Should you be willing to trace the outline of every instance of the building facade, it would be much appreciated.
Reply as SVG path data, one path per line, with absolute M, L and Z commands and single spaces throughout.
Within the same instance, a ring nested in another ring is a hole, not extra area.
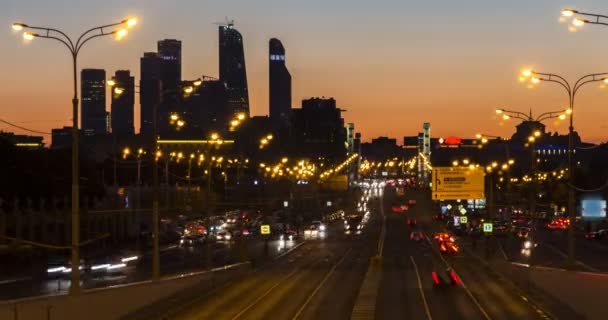
M 134 77 L 130 76 L 130 71 L 126 70 L 117 70 L 113 79 L 115 83 L 112 94 L 111 115 L 111 120 L 112 134 L 119 136 L 123 136 L 134 135 L 134 90 L 135 92 Z
M 162 81 L 162 60 L 157 52 L 145 52 L 143 57 L 140 60 L 140 132 L 142 135 L 151 136 L 153 129 L 153 113 L 154 107 L 160 103 L 161 99 Z
M 105 124 L 106 102 L 106 74 L 104 69 L 82 69 L 81 74 L 81 104 L 82 108 L 81 117 L 81 127 L 85 135 L 95 135 L 107 133 Z
M 232 24 L 219 27 L 219 70 L 220 80 L 226 83 L 229 100 L 229 111 L 234 114 L 243 112 L 249 116 L 249 107 L 248 88 L 243 43 L 242 35 L 235 29 Z
M 291 76 L 286 66 L 285 50 L 280 40 L 273 38 L 269 42 L 269 115 L 271 120 L 275 126 L 284 126 L 288 124 L 291 111 Z

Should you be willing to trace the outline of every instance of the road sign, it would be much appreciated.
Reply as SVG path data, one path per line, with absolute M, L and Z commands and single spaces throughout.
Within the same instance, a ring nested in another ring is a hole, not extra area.
M 449 204 L 445 207 L 449 210 L 453 209 L 452 208 L 452 205 L 450 204 Z
M 491 223 L 483 223 L 483 231 L 486 233 L 492 233 L 493 231 L 493 224 Z
M 458 216 L 455 216 L 453 217 L 454 221 L 454 225 L 455 227 L 460 225 L 460 220 Z
M 484 171 L 478 168 L 460 167 L 434 167 L 432 172 L 433 190 L 433 200 L 445 200 L 478 199 L 484 198 Z
M 460 219 L 460 223 L 463 224 L 467 224 L 468 222 L 468 217 L 466 216 L 461 216 Z
M 263 235 L 269 235 L 271 232 L 270 225 L 261 225 L 260 228 L 260 233 Z
M 467 212 L 468 211 L 464 208 L 461 208 L 460 211 L 461 214 L 465 215 Z

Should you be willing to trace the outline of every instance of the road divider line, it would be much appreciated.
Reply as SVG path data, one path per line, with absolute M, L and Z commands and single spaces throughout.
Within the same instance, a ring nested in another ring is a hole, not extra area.
M 303 241 L 297 244 L 291 248 L 284 252 L 276 256 L 274 259 L 277 260 L 282 257 L 290 253 L 301 246 L 307 241 L 305 240 L 303 240 Z
M 414 256 L 410 256 L 411 261 L 414 267 L 414 271 L 415 271 L 419 287 L 420 292 L 423 302 L 426 314 L 428 319 L 432 320 L 432 317 L 430 311 L 424 292 L 421 279 L 419 274 L 417 265 L 413 257 Z
M 296 268 L 286 276 L 280 280 L 278 281 L 271 287 L 261 295 L 256 298 L 253 302 L 248 305 L 233 317 L 232 316 L 232 320 L 234 320 L 239 318 L 246 312 L 254 306 L 269 294 L 278 286 L 290 278 L 294 275 L 299 271 L 300 271 L 300 268 Z
M 509 259 L 503 247 L 502 243 L 499 242 L 499 248 L 503 256 L 505 261 L 509 261 Z
M 463 279 L 454 268 L 450 265 L 436 248 L 431 244 L 432 249 L 438 254 L 440 258 L 446 266 L 448 268 L 452 270 L 460 280 L 461 285 L 471 300 L 477 307 L 483 315 L 485 319 L 490 320 L 492 319 L 481 305 L 479 302 L 468 288 L 465 283 Z M 425 233 L 425 236 L 429 242 L 430 244 L 431 242 L 427 235 Z
M 383 251 L 385 238 L 386 230 L 386 216 L 384 210 L 384 205 L 383 201 L 381 201 L 380 206 L 382 218 L 382 225 L 378 243 L 377 255 L 378 257 L 382 257 L 383 255 Z
M 18 282 L 29 280 L 32 280 L 32 277 L 24 277 L 20 278 L 10 279 L 2 280 L 0 281 L 0 285 L 8 284 Z
M 292 320 L 296 320 L 301 314 L 305 308 L 308 304 L 329 278 L 335 271 L 338 266 L 339 265 L 344 261 L 346 257 L 352 250 L 352 248 L 349 248 L 345 254 L 343 256 L 330 270 L 325 276 L 322 280 L 308 297 L 304 303 L 298 310 L 294 316 L 293 315 Z

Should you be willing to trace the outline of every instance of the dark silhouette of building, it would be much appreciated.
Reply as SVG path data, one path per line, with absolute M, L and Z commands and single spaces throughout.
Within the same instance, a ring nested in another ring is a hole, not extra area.
M 221 133 L 225 132 L 228 128 L 228 124 L 233 115 L 229 110 L 229 102 L 226 84 L 218 79 L 208 78 L 204 78 L 202 84 L 192 93 L 184 97 L 181 103 L 180 113 L 183 117 L 186 123 L 179 134 L 183 137 L 194 139 L 205 139 L 210 131 Z
M 345 158 L 347 152 L 346 145 L 346 130 L 344 126 L 344 121 L 341 117 L 341 109 L 337 108 L 335 99 L 331 98 L 327 99 L 323 98 L 312 98 L 302 101 L 302 109 L 292 109 L 293 118 L 293 130 L 295 138 L 295 147 L 306 156 L 313 157 L 324 157 L 331 161 Z
M 227 86 L 230 112 L 234 114 L 243 112 L 249 115 L 249 105 L 248 90 L 244 52 L 242 35 L 235 29 L 231 23 L 227 25 L 219 27 L 219 70 L 220 80 L 225 82 Z
M 379 137 L 374 139 L 369 143 L 361 143 L 361 151 L 364 158 L 375 161 L 382 161 L 388 158 L 399 157 L 401 156 L 401 148 L 397 144 L 396 139 L 385 137 Z
M 161 83 L 162 75 L 162 60 L 157 52 L 145 52 L 143 57 L 140 60 L 140 134 L 148 136 L 152 135 L 153 127 L 153 114 L 154 106 L 160 103 L 161 98 L 162 82 Z
M 269 115 L 271 120 L 275 126 L 284 126 L 288 124 L 291 111 L 291 76 L 285 64 L 285 50 L 280 40 L 273 38 L 269 42 Z
M 130 76 L 130 71 L 126 70 L 117 70 L 113 79 L 115 83 L 112 94 L 111 117 L 112 134 L 119 136 L 134 135 L 134 77 Z
M 71 148 L 72 144 L 72 127 L 64 127 L 62 128 L 55 128 L 51 130 L 52 134 L 51 149 L 60 149 Z
M 0 131 L 0 139 L 5 140 L 16 146 L 16 147 L 28 149 L 40 149 L 44 147 L 43 136 L 38 136 L 20 135 L 10 132 Z
M 81 127 L 85 135 L 90 135 L 103 134 L 107 133 L 105 124 L 106 102 L 106 85 L 105 81 L 106 75 L 105 70 L 101 69 L 82 69 L 81 74 L 81 102 L 82 106 L 81 119 Z
M 178 86 L 181 80 L 181 41 L 173 39 L 166 39 L 158 41 L 158 54 L 161 60 L 161 77 L 163 89 L 168 90 L 177 89 Z

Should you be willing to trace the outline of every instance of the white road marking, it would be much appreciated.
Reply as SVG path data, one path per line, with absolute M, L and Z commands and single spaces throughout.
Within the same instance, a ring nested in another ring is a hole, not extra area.
M 427 317 L 430 320 L 432 320 L 432 318 L 424 292 L 421 279 L 418 270 L 417 266 L 413 257 L 414 256 L 410 256 L 411 261 L 414 267 L 419 287 L 420 292 Z

